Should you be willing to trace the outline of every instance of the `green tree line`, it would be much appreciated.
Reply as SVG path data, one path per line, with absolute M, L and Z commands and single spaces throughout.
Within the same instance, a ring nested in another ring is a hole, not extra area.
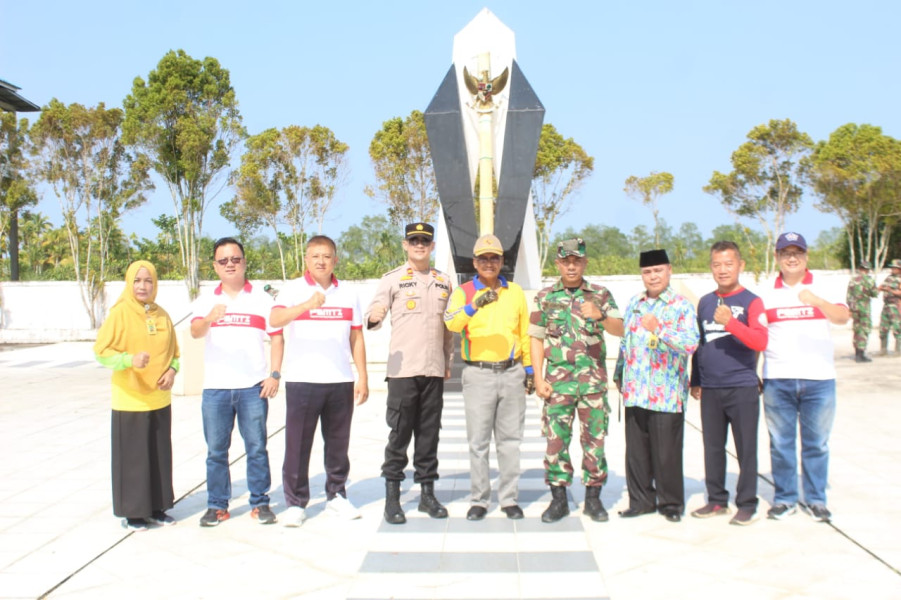
M 144 257 L 157 263 L 163 278 L 182 278 L 193 296 L 201 279 L 211 276 L 208 255 L 212 241 L 204 235 L 204 217 L 215 206 L 247 242 L 252 276 L 287 279 L 304 272 L 302 245 L 309 234 L 321 232 L 323 221 L 347 182 L 349 148 L 324 124 L 292 124 L 255 133 L 246 131 L 228 70 L 211 56 L 198 61 L 180 50 L 167 52 L 152 71 L 136 78 L 120 109 L 51 100 L 33 124 L 10 113 L 0 114 L 0 278 L 69 279 L 79 282 L 86 310 L 94 316 L 103 282 L 120 278 L 129 261 Z M 805 198 L 812 198 L 817 208 L 840 217 L 842 228 L 816 243 L 822 268 L 850 266 L 866 258 L 880 267 L 900 250 L 894 233 L 901 210 L 901 144 L 872 125 L 845 124 L 834 131 L 827 140 L 814 141 L 788 118 L 755 126 L 731 156 L 730 172 L 714 171 L 703 191 L 716 199 L 733 222 L 714 229 L 712 238 L 734 239 L 745 248 L 752 269 L 765 275 L 772 271 L 772 247 L 788 215 L 798 210 Z M 638 226 L 628 233 L 602 225 L 586 225 L 582 231 L 556 232 L 556 221 L 573 205 L 582 185 L 594 172 L 594 157 L 547 122 L 542 128 L 533 176 L 531 198 L 542 265 L 550 267 L 553 245 L 562 235 L 579 235 L 590 241 L 592 274 L 629 272 L 639 251 L 657 246 L 668 247 L 677 269 L 704 270 L 707 240 L 690 221 L 673 230 L 660 218 L 658 206 L 679 182 L 665 170 L 624 180 L 624 193 L 650 208 L 654 227 Z M 396 264 L 400 257 L 400 224 L 414 220 L 435 220 L 438 199 L 422 112 L 414 111 L 409 116 L 388 118 L 373 136 L 369 149 L 375 183 L 360 191 L 386 205 L 384 214 L 365 217 L 341 234 L 342 258 L 338 272 L 346 277 L 376 277 Z M 151 191 L 161 182 L 170 191 L 172 209 L 153 220 L 158 232 L 152 239 L 121 231 L 122 216 L 147 202 Z M 39 210 L 37 188 L 50 188 L 60 207 L 63 223 L 55 227 Z

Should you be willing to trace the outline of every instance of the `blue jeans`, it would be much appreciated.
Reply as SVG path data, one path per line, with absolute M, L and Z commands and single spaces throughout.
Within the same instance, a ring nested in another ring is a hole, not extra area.
M 240 434 L 244 441 L 247 466 L 247 486 L 250 492 L 250 506 L 255 507 L 269 504 L 268 492 L 271 485 L 269 460 L 266 446 L 267 438 L 268 399 L 260 398 L 261 386 L 257 385 L 249 388 L 239 389 L 204 389 L 202 396 L 202 413 L 204 434 L 208 449 L 206 465 L 207 475 L 208 507 L 226 510 L 231 496 L 231 484 L 228 454 L 236 415 Z
M 826 506 L 826 491 L 829 455 L 828 441 L 834 420 L 836 407 L 835 380 L 767 379 L 764 383 L 764 397 L 765 415 L 769 433 L 772 471 L 775 487 L 774 504 L 795 505 L 799 499 L 797 477 L 797 461 L 796 440 L 799 421 L 801 437 L 801 464 L 805 504 Z

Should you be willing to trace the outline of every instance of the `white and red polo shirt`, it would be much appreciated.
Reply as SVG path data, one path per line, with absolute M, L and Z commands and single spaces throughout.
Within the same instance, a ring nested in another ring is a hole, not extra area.
M 831 325 L 825 314 L 819 309 L 801 302 L 797 295 L 804 289 L 808 289 L 817 296 L 831 303 L 843 304 L 842 299 L 831 298 L 827 291 L 814 283 L 814 275 L 808 270 L 802 281 L 792 287 L 784 283 L 780 273 L 773 282 L 759 289 L 765 310 L 765 323 L 768 327 L 769 337 L 765 354 L 763 374 L 764 379 L 798 379 L 821 380 L 835 379 L 834 346 L 831 335 Z
M 324 289 L 307 272 L 303 277 L 288 282 L 278 296 L 275 307 L 289 307 L 308 301 L 317 290 L 327 296 L 324 305 L 319 308 L 304 312 L 284 328 L 286 347 L 283 363 L 283 379 L 289 382 L 320 383 L 337 383 L 354 381 L 350 340 L 351 329 L 362 330 L 362 313 L 358 294 L 345 285 L 340 285 L 334 275 L 328 288 Z
M 203 389 L 244 389 L 257 384 L 270 375 L 265 346 L 266 337 L 281 333 L 281 329 L 273 328 L 268 324 L 273 303 L 270 295 L 255 287 L 248 281 L 234 299 L 223 292 L 221 283 L 213 292 L 199 296 L 192 304 L 192 322 L 206 317 L 216 304 L 226 305 L 226 314 L 219 321 L 212 323 L 205 338 L 204 374 Z

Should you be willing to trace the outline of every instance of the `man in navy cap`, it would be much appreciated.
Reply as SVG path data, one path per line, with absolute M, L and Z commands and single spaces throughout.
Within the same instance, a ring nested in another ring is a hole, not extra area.
M 796 444 L 800 422 L 802 476 L 806 508 L 814 520 L 828 522 L 832 515 L 825 505 L 829 455 L 828 442 L 834 419 L 836 403 L 834 353 L 830 324 L 846 324 L 850 315 L 847 305 L 830 298 L 829 290 L 820 286 L 808 269 L 807 244 L 803 236 L 795 231 L 780 234 L 776 244 L 775 257 L 780 271 L 775 280 L 761 289 L 769 335 L 764 364 L 764 408 L 770 440 L 770 452 L 775 490 L 773 504 L 768 513 L 769 519 L 782 519 L 796 512 L 799 500 Z
M 443 315 L 453 288 L 447 274 L 430 267 L 430 258 L 434 245 L 434 228 L 428 223 L 407 224 L 402 244 L 408 259 L 405 264 L 385 274 L 366 313 L 367 330 L 380 329 L 387 312 L 391 312 L 391 334 L 387 367 L 388 392 L 386 418 L 390 432 L 381 474 L 386 479 L 386 499 L 384 518 L 389 524 L 404 524 L 406 519 L 400 503 L 400 486 L 408 460 L 407 449 L 415 434 L 413 464 L 415 482 L 420 484 L 421 492 L 418 510 L 434 518 L 446 518 L 448 513 L 434 495 L 434 482 L 439 478 L 437 451 L 443 406 L 444 380 L 450 376 L 453 334 L 444 326 Z

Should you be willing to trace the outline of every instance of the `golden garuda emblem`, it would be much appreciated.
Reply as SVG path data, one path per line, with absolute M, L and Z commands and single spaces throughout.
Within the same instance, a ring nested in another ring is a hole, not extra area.
M 507 83 L 509 72 L 509 68 L 505 68 L 503 72 L 493 79 L 489 79 L 489 74 L 487 70 L 482 72 L 482 77 L 478 79 L 469 73 L 467 68 L 464 65 L 463 74 L 464 81 L 468 91 L 473 95 L 477 109 L 489 109 L 493 107 L 492 95 L 501 93 L 505 87 Z

